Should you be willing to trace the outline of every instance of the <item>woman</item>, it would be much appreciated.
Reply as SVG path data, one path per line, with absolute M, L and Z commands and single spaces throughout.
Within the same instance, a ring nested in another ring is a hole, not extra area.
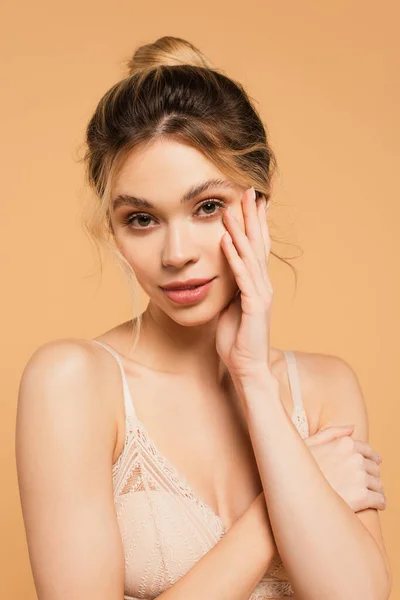
M 273 292 L 267 270 L 270 245 L 267 217 L 275 160 L 261 120 L 242 87 L 214 68 L 196 48 L 181 38 L 165 37 L 138 49 L 129 64 L 129 75 L 110 89 L 100 101 L 87 129 L 86 163 L 88 180 L 98 201 L 86 224 L 90 234 L 108 247 L 128 275 L 138 281 L 149 297 L 148 307 L 138 318 L 122 323 L 92 340 L 66 339 L 52 341 L 38 348 L 26 365 L 20 385 L 17 428 L 17 457 L 20 492 L 32 568 L 39 600 L 118 600 L 136 598 L 239 600 L 290 597 L 313 599 L 387 599 L 392 582 L 377 511 L 386 507 L 377 454 L 368 443 L 368 420 L 357 378 L 347 363 L 334 356 L 284 351 L 269 346 L 269 334 Z

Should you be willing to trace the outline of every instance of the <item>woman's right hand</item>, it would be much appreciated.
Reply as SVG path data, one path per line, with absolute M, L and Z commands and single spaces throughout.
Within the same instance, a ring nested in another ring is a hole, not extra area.
M 384 510 L 386 506 L 384 491 L 380 476 L 379 466 L 381 459 L 368 443 L 360 440 L 354 440 L 351 436 L 354 426 L 330 426 L 305 439 L 305 442 L 323 474 L 333 488 L 351 508 L 355 512 L 370 508 Z

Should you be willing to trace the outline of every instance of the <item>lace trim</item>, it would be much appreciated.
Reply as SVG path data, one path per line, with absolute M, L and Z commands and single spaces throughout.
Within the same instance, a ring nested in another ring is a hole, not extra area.
M 172 486 L 177 494 L 188 499 L 198 507 L 205 515 L 207 522 L 211 521 L 214 524 L 213 533 L 219 540 L 227 530 L 221 519 L 209 505 L 200 498 L 196 494 L 186 479 L 168 459 L 163 455 L 149 435 L 146 428 L 135 415 L 127 415 L 126 420 L 127 434 L 127 438 L 133 434 L 134 440 L 140 445 L 142 453 L 143 451 L 152 457 L 157 464 L 161 467 L 164 477 Z M 130 492 L 134 485 L 136 491 L 143 489 L 142 472 L 142 466 L 139 461 L 133 468 L 129 477 L 120 493 L 125 494 Z M 113 466 L 113 477 L 116 479 L 121 463 L 127 453 L 128 443 L 126 443 L 120 455 Z M 150 485 L 150 489 L 157 491 L 161 491 L 165 489 L 150 478 L 147 478 L 145 483 Z
M 126 431 L 123 449 L 117 459 L 112 466 L 112 474 L 114 479 L 117 474 L 120 465 L 126 453 L 129 439 L 129 434 L 133 434 L 133 422 L 145 433 L 144 437 L 149 439 L 147 431 L 143 424 L 139 421 L 135 415 L 131 414 L 126 416 L 125 431 Z M 292 421 L 301 434 L 304 439 L 309 436 L 308 420 L 303 408 L 298 406 L 294 408 L 291 417 Z M 157 448 L 156 448 L 154 443 L 152 443 L 153 451 L 153 455 L 157 454 L 162 460 L 163 456 Z M 215 514 L 211 507 L 208 508 Z M 176 471 L 175 467 L 173 470 Z M 194 495 L 192 491 L 192 495 Z
M 205 521 L 212 532 L 216 543 L 225 533 L 226 529 L 221 519 L 209 505 L 196 495 L 189 483 L 177 469 L 159 450 L 149 435 L 146 428 L 140 421 L 135 414 L 126 415 L 126 432 L 123 450 L 112 467 L 112 473 L 114 484 L 115 499 L 119 497 L 118 501 L 120 509 L 125 505 L 131 492 L 152 490 L 173 492 L 181 498 L 186 498 L 203 513 Z M 275 555 L 266 573 L 252 593 L 249 600 L 262 600 L 269 598 L 289 597 L 294 595 L 291 585 L 287 578 L 282 561 L 279 555 Z M 302 406 L 296 406 L 290 418 L 303 438 L 308 437 L 308 424 L 306 415 Z M 160 468 L 160 474 L 152 469 L 152 463 Z M 145 592 L 146 586 L 142 579 L 140 592 Z M 135 598 L 125 594 L 124 599 L 129 600 L 136 600 Z M 130 555 L 125 557 L 125 565 L 127 569 Z M 149 466 L 144 473 L 145 463 Z
M 294 593 L 293 589 L 291 585 L 288 581 L 283 581 L 281 582 L 260 582 L 250 596 L 248 600 L 264 600 L 268 598 L 293 597 Z
M 293 411 L 291 419 L 294 424 L 301 435 L 303 439 L 309 437 L 309 430 L 307 417 L 305 411 L 302 406 L 296 406 Z

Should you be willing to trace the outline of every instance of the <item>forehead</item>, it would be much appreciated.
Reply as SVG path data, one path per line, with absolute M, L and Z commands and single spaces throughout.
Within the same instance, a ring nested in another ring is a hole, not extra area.
M 195 188 L 206 182 L 215 180 L 215 187 L 224 187 L 234 189 L 241 188 L 227 177 L 210 161 L 199 151 L 191 147 L 172 140 L 158 140 L 149 146 L 133 150 L 126 158 L 114 183 L 112 190 L 112 196 L 114 200 L 119 196 L 129 195 L 161 201 L 170 199 L 176 201 L 177 197 L 182 198 Z M 199 189 L 199 193 L 212 188 L 209 184 L 203 190 Z

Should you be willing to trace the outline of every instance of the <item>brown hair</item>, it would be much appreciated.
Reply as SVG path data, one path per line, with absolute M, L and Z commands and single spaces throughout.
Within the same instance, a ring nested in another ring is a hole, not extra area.
M 147 145 L 161 138 L 168 138 L 191 146 L 200 151 L 228 177 L 247 188 L 251 186 L 269 202 L 273 175 L 277 166 L 276 159 L 267 139 L 266 128 L 242 85 L 212 66 L 208 59 L 191 43 L 179 37 L 164 36 L 152 43 L 140 46 L 127 62 L 128 75 L 111 87 L 100 100 L 87 126 L 85 156 L 86 179 L 95 196 L 83 221 L 84 228 L 99 250 L 98 243 L 107 247 L 114 255 L 131 283 L 137 284 L 135 273 L 115 245 L 110 220 L 110 187 L 128 154 L 140 145 Z M 136 331 L 135 344 L 138 338 L 141 322 L 140 314 L 131 321 Z M 273 255 L 293 268 L 291 264 L 271 251 Z M 132 285 L 133 299 L 135 306 L 135 285 Z

